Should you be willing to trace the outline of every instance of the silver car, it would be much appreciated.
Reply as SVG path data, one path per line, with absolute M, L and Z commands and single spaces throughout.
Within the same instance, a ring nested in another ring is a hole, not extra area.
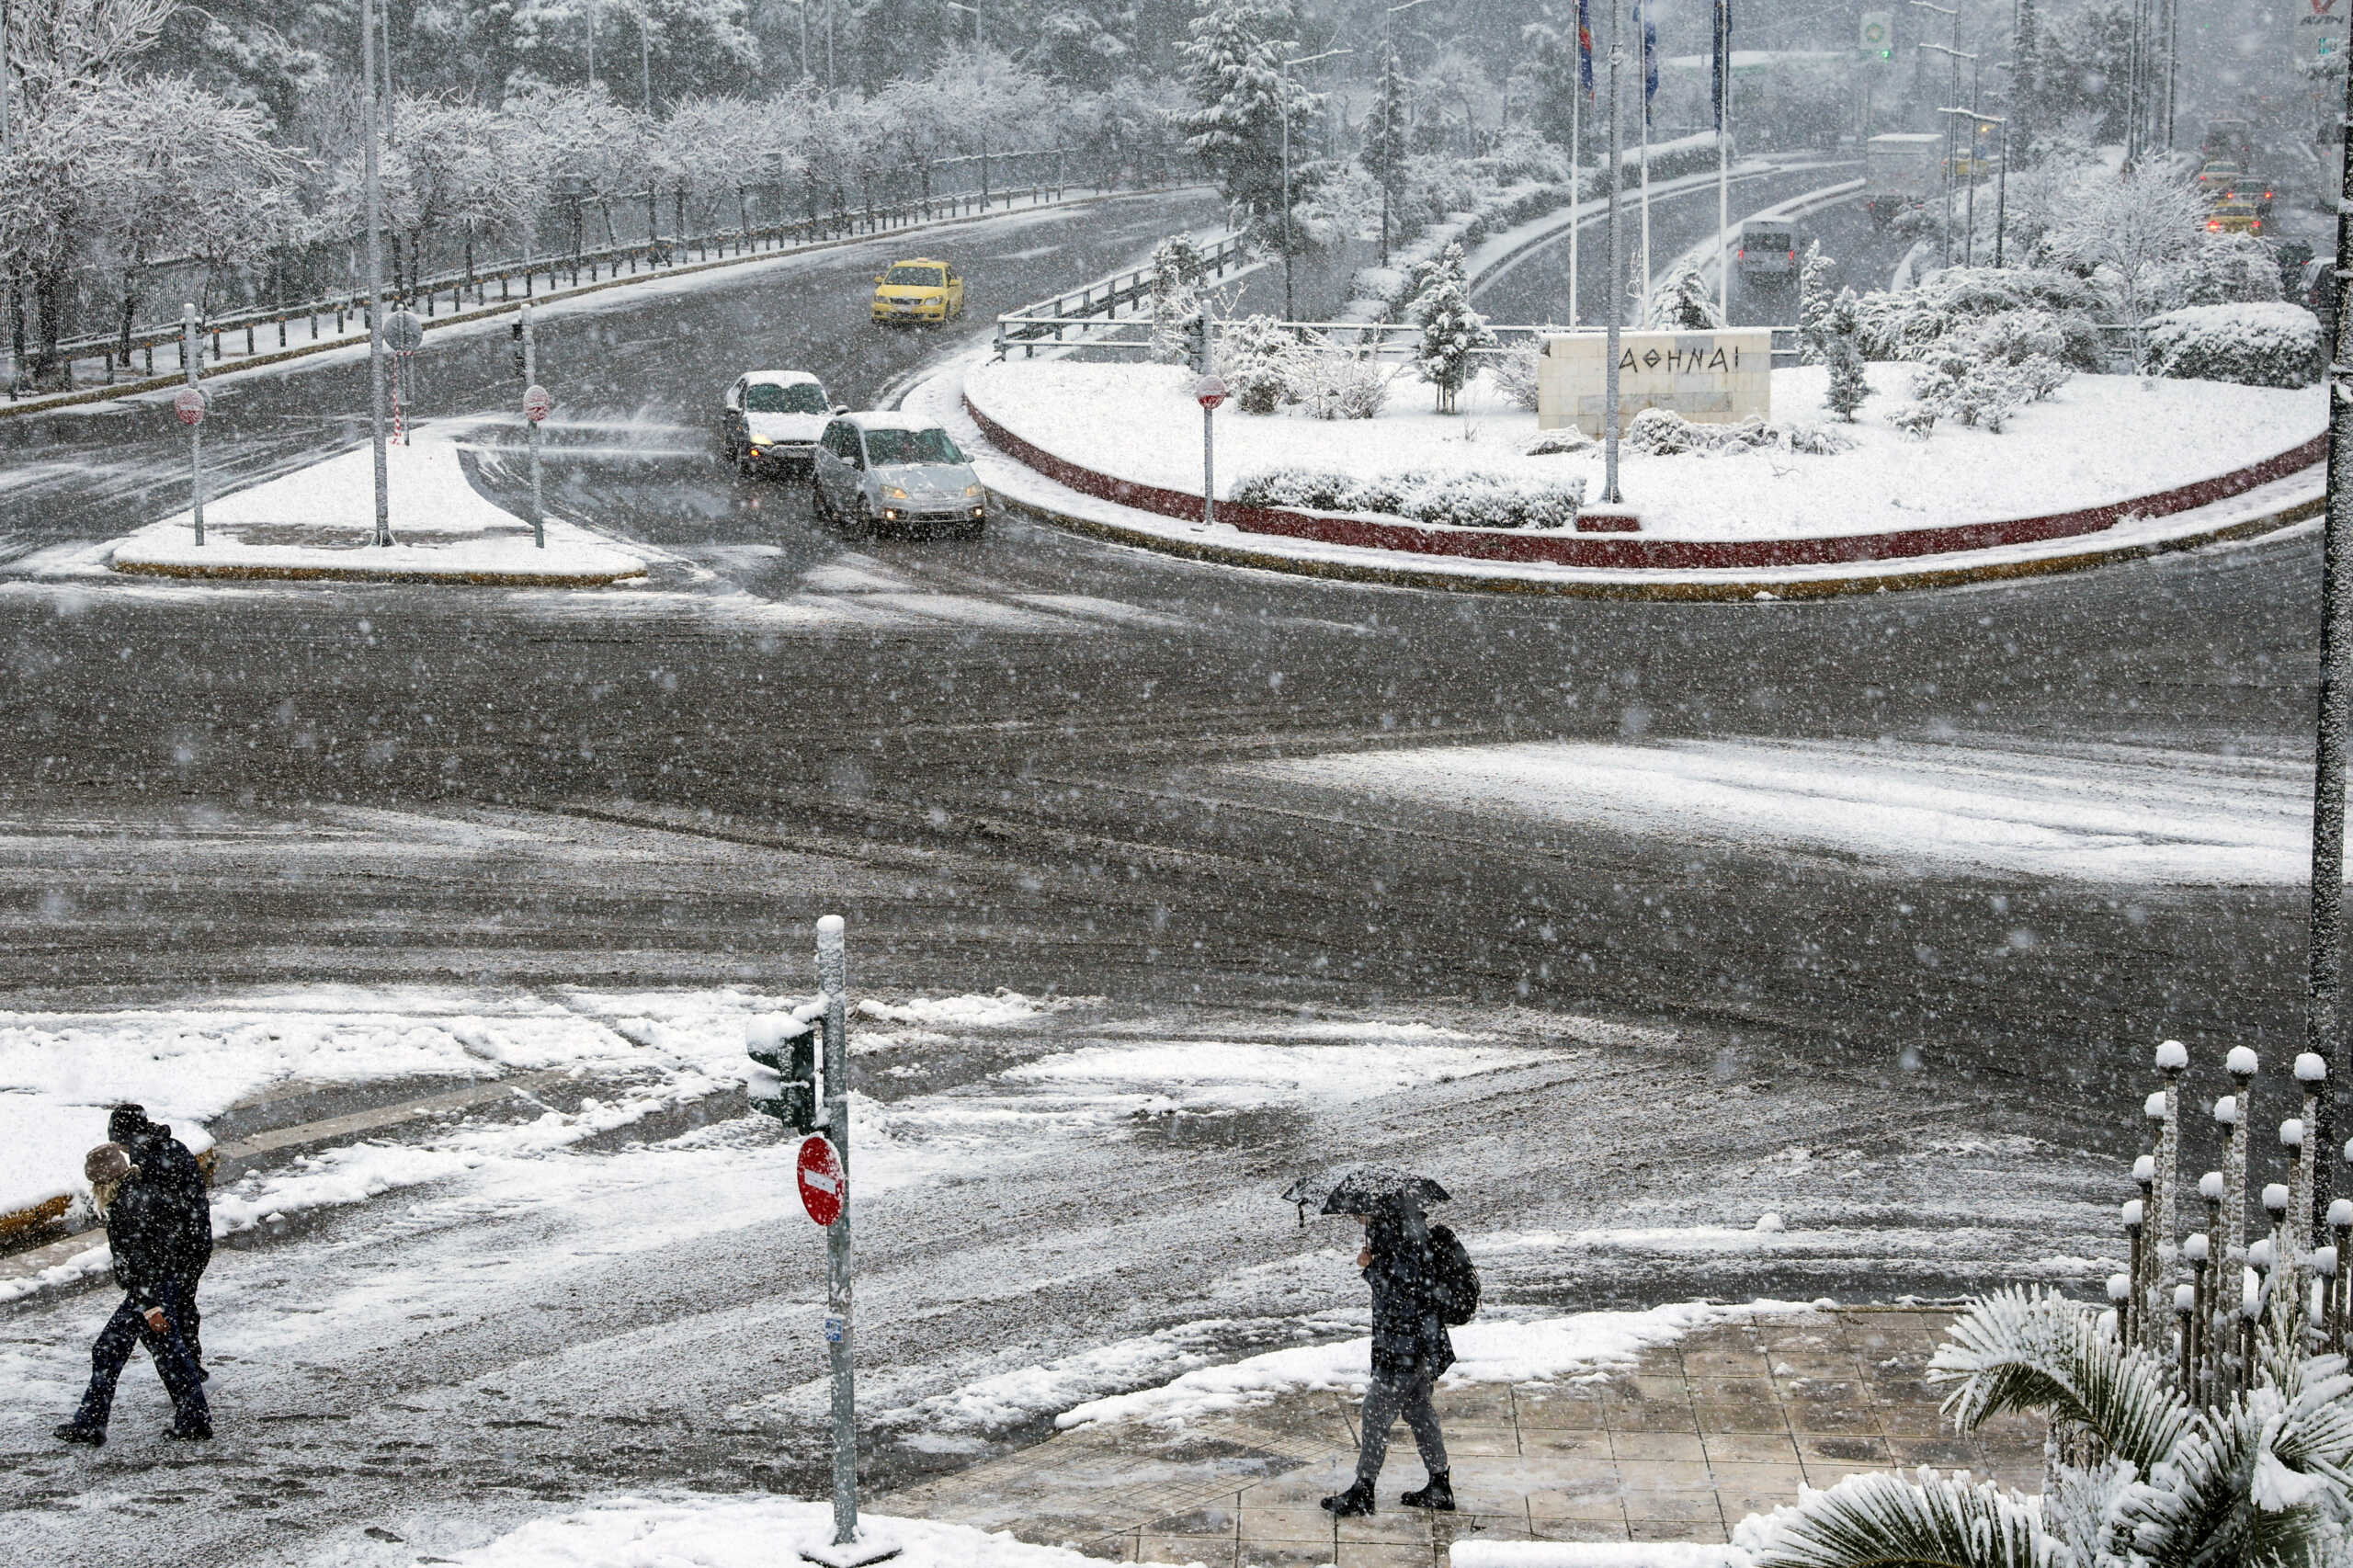
M 813 506 L 820 518 L 864 533 L 888 531 L 977 537 L 985 526 L 986 497 L 974 472 L 951 438 L 938 426 L 891 411 L 844 414 L 828 424 L 814 450 L 811 474 Z
M 726 457 L 747 477 L 767 469 L 806 468 L 813 448 L 829 419 L 845 409 L 830 403 L 819 380 L 808 371 L 759 369 L 744 375 L 723 396 L 721 413 L 721 442 Z

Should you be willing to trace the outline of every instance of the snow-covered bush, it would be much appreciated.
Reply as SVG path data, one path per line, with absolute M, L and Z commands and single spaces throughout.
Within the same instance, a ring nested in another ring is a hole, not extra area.
M 1852 440 L 1835 432 L 1807 426 L 1776 426 L 1755 415 L 1735 424 L 1702 424 L 1691 422 L 1669 409 L 1647 408 L 1635 415 L 1620 440 L 1627 449 L 1650 455 L 1712 454 L 1771 449 L 1822 456 L 1851 449 Z
M 1828 347 L 1829 319 L 1835 302 L 1828 287 L 1835 262 L 1822 254 L 1819 240 L 1809 241 L 1801 264 L 1799 291 L 1800 365 L 1825 364 L 1831 362 Z
M 2276 247 L 2250 233 L 2209 232 L 2203 234 L 2186 256 L 2174 280 L 2174 302 L 2182 306 L 2211 305 L 2268 301 L 2281 298 L 2280 270 Z
M 1924 441 L 1931 435 L 1938 417 L 1937 409 L 1929 404 L 1915 402 L 1900 405 L 1887 414 L 1888 423 L 1901 433 Z
M 1861 349 L 1858 296 L 1847 287 L 1831 302 L 1813 331 L 1818 359 L 1829 368 L 1824 405 L 1845 422 L 1851 423 L 1870 391 Z
M 1240 504 L 1331 512 L 1386 514 L 1423 522 L 1469 528 L 1554 529 L 1573 527 L 1584 501 L 1584 479 L 1540 481 L 1476 472 L 1436 473 L 1415 471 L 1358 478 L 1338 471 L 1280 468 L 1246 477 L 1234 486 L 1232 499 Z
M 1592 449 L 1597 443 L 1574 424 L 1542 432 L 1523 450 L 1529 457 L 1575 454 Z
M 1152 272 L 1148 305 L 1152 332 L 1152 358 L 1160 363 L 1188 364 L 1191 340 L 1187 330 L 1200 312 L 1199 285 L 1208 269 L 1199 251 L 1183 235 L 1163 241 L 1154 251 L 1150 264 Z
M 1484 317 L 1471 306 L 1459 281 L 1442 277 L 1423 292 L 1418 303 L 1420 335 L 1415 362 L 1422 379 L 1436 389 L 1438 413 L 1455 413 L 1457 394 L 1469 377 L 1474 353 L 1497 342 Z
M 1292 400 L 1309 415 L 1323 419 L 1370 419 L 1379 415 L 1400 368 L 1379 359 L 1371 351 L 1337 346 L 1319 335 L 1313 335 L 1293 351 L 1289 362 Z
M 2105 302 L 2098 290 L 2084 278 L 2058 270 L 1955 267 L 1940 271 L 1911 289 L 1859 296 L 1856 313 L 1863 358 L 1878 361 L 1918 359 L 1945 337 L 2006 312 L 2032 308 L 2051 315 L 2062 335 L 2061 360 L 2078 370 L 2097 371 L 2106 366 L 2107 350 L 2095 322 Z
M 1533 335 L 1516 343 L 1489 360 L 1497 389 L 1512 407 L 1532 412 L 1538 408 L 1540 369 L 1542 358 L 1542 339 Z
M 1724 322 L 1700 275 L 1698 266 L 1687 258 L 1677 266 L 1663 287 L 1653 294 L 1646 325 L 1657 330 L 1704 332 L 1722 328 Z
M 1977 357 L 1957 339 L 1954 347 L 1930 355 L 1913 374 L 1912 392 L 1920 403 L 1935 410 L 1939 417 L 1965 426 L 1981 426 L 1991 432 L 2001 432 L 2012 413 L 2029 399 L 2027 384 L 2010 365 L 1999 359 Z
M 1264 415 L 1275 414 L 1282 403 L 1296 400 L 1294 363 L 1299 346 L 1296 339 L 1272 316 L 1258 313 L 1227 326 L 1218 339 L 1215 358 L 1218 374 L 1227 382 L 1230 393 L 1241 413 Z
M 2145 324 L 2148 371 L 2167 378 L 2211 380 L 2259 386 L 2299 388 L 2318 380 L 2324 362 L 2324 338 L 2318 319 L 2303 307 L 2281 301 L 2188 307 L 2155 317 Z

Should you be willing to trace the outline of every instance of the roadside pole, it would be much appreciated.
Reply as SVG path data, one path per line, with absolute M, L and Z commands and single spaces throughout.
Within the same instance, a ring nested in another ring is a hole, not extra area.
M 2319 699 L 2317 712 L 2305 1030 L 2306 1049 L 2333 1065 L 2329 1086 L 2318 1096 L 2316 1134 L 2322 1166 L 2334 1168 L 2336 1088 L 2353 1072 L 2341 1034 L 2341 994 L 2345 952 L 2344 898 L 2346 749 L 2347 724 L 2353 724 L 2353 341 L 2347 329 L 2353 317 L 2353 73 L 2347 72 L 2340 113 L 2339 194 L 2335 267 L 2337 285 L 2331 363 L 2326 509 L 2325 520 Z M 2325 1220 L 2332 1182 L 2316 1177 L 2312 1197 L 2315 1228 Z
M 524 377 L 527 385 L 524 396 L 530 489 L 530 517 L 536 548 L 544 549 L 545 540 L 540 439 L 540 426 L 552 405 L 548 391 L 539 384 L 536 374 L 535 326 L 533 307 L 528 301 L 519 307 Z
M 1719 159 L 1717 259 L 1719 274 L 1719 312 L 1725 324 L 1729 326 L 1729 275 L 1732 263 L 1728 217 L 1729 112 L 1733 74 L 1731 0 L 1715 0 L 1713 54 L 1716 64 L 1714 107 Z M 1866 76 L 1866 105 L 1868 101 L 1868 80 Z
M 1622 301 L 1619 222 L 1619 188 L 1622 182 L 1620 72 L 1623 56 L 1619 7 L 1612 5 L 1608 74 L 1609 100 L 1609 184 L 1607 216 L 1607 319 L 1604 430 L 1605 458 L 1604 502 L 1616 504 L 1623 500 L 1619 488 L 1619 441 L 1620 324 Z
M 363 76 L 368 80 L 361 102 L 364 122 L 362 138 L 367 246 L 370 386 L 375 524 L 373 542 L 377 547 L 390 547 L 393 541 L 389 525 L 388 465 L 386 444 L 381 191 L 378 142 L 378 81 L 375 66 L 374 27 L 375 6 L 363 3 L 360 11 Z
M 1576 62 L 1572 74 L 1571 148 L 1572 191 L 1570 233 L 1569 326 L 1574 331 L 1579 324 L 1578 280 L 1579 277 L 1579 233 L 1583 222 L 1577 210 L 1582 199 L 1582 141 L 1581 107 L 1585 94 L 1583 41 L 1581 37 L 1572 42 Z M 1576 25 L 1581 33 L 1585 25 L 1583 6 L 1579 6 Z
M 1228 394 L 1228 388 L 1222 380 L 1213 375 L 1204 375 L 1196 382 L 1193 392 L 1203 411 L 1203 504 L 1201 528 L 1206 528 L 1214 523 L 1213 415 Z
M 853 1253 L 847 1191 L 850 1149 L 846 1032 L 846 924 L 840 915 L 827 915 L 818 921 L 817 961 L 824 1010 L 822 1017 L 822 1063 L 825 1127 L 841 1168 L 843 1203 L 837 1220 L 827 1227 L 827 1313 L 824 1328 L 829 1348 L 832 1381 L 834 1547 L 853 1548 L 858 1538 L 852 1271 Z
M 204 492 L 200 428 L 205 411 L 205 397 L 199 386 L 201 357 L 201 332 L 195 305 L 191 301 L 183 305 L 183 340 L 182 358 L 188 387 L 175 400 L 179 418 L 188 426 L 190 445 L 191 504 L 194 543 L 200 547 L 204 542 Z

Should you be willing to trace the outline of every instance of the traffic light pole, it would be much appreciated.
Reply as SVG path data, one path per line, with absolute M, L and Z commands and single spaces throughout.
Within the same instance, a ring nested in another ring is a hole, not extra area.
M 820 990 L 823 996 L 822 1038 L 824 1126 L 841 1165 L 844 1200 L 839 1217 L 827 1228 L 827 1313 L 824 1329 L 830 1354 L 832 1381 L 834 1547 L 853 1548 L 858 1540 L 856 1413 L 853 1357 L 853 1258 L 849 1202 L 850 1138 L 846 1036 L 846 926 L 841 915 L 825 915 L 817 924 L 817 960 Z

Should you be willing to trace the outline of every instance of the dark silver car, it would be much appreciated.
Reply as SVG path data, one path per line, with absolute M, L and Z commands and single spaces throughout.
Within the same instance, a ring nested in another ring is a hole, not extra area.
M 986 496 L 965 456 L 940 426 L 894 411 L 844 414 L 828 424 L 812 457 L 813 506 L 820 518 L 865 533 L 884 531 L 978 537 L 986 523 Z

